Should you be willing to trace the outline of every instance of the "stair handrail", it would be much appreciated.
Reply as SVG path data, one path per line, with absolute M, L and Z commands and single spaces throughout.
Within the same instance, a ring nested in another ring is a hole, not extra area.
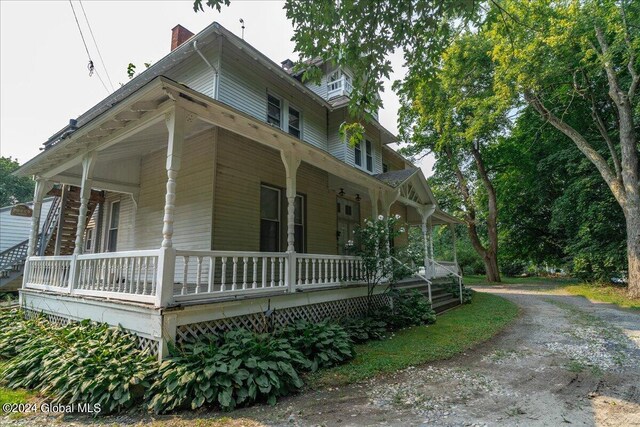
M 53 229 L 56 229 L 57 221 L 60 216 L 58 210 L 60 203 L 60 197 L 55 197 L 51 205 L 46 219 L 43 225 L 42 230 L 39 236 L 39 244 L 37 253 L 41 256 L 43 256 L 47 246 L 53 234 Z
M 26 257 L 26 252 L 28 247 L 29 239 L 24 240 L 0 253 L 0 271 L 4 271 L 8 267 L 13 266 L 19 260 L 20 256 L 13 255 L 16 252 L 19 250 L 23 250 L 24 254 L 23 258 Z
M 445 266 L 439 263 L 433 259 L 427 259 L 434 264 L 439 266 L 447 271 L 448 271 L 454 276 L 458 278 L 459 294 L 460 303 L 462 304 L 463 302 L 462 281 L 462 275 L 458 273 L 457 273 Z
M 405 263 L 401 261 L 393 256 L 389 257 L 394 261 L 398 263 L 402 266 L 405 267 L 411 271 L 417 276 L 424 280 L 427 284 L 428 290 L 428 295 L 429 303 L 432 304 L 432 293 L 431 289 L 432 281 L 426 277 L 417 272 L 417 271 Z

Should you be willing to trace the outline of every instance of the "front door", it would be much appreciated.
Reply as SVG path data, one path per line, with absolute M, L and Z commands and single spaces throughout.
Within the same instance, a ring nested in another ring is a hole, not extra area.
M 340 197 L 337 197 L 337 253 L 341 255 L 347 254 L 347 250 L 348 246 L 353 244 L 355 228 L 360 224 L 360 209 L 359 202 Z

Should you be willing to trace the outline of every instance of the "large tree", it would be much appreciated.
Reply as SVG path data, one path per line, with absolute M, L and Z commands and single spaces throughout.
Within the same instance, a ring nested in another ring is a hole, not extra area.
M 640 298 L 640 192 L 637 133 L 640 125 L 640 111 L 638 89 L 640 82 L 640 6 L 637 1 L 621 0 L 554 1 L 544 0 L 519 1 L 515 0 L 502 0 L 493 7 L 486 24 L 493 43 L 492 57 L 496 64 L 496 88 L 507 97 L 523 99 L 539 114 L 540 118 L 566 136 L 595 167 L 622 209 L 626 221 L 629 295 L 634 298 Z M 572 126 L 573 116 L 585 111 L 590 113 L 580 121 L 585 127 Z M 596 140 L 588 138 L 593 133 L 600 135 Z
M 0 207 L 11 205 L 21 202 L 25 202 L 31 200 L 33 196 L 34 182 L 30 179 L 24 177 L 20 178 L 11 174 L 20 167 L 18 161 L 9 157 L 0 157 Z
M 486 158 L 499 135 L 504 133 L 508 126 L 507 114 L 510 104 L 502 102 L 502 98 L 493 91 L 494 67 L 489 54 L 491 46 L 481 34 L 466 32 L 454 39 L 449 47 L 443 51 L 440 62 L 428 76 L 414 74 L 405 81 L 400 91 L 402 106 L 400 120 L 403 139 L 412 142 L 406 151 L 417 154 L 427 151 L 435 154 L 437 163 L 435 172 L 443 185 L 454 184 L 461 204 L 454 209 L 465 220 L 470 238 L 474 248 L 484 262 L 487 278 L 491 282 L 501 281 L 498 265 L 498 197 L 493 182 L 494 174 Z

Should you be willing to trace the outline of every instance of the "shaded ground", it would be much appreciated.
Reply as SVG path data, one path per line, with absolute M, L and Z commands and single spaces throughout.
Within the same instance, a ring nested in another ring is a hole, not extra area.
M 583 298 L 563 295 L 527 286 L 510 285 L 508 289 L 496 286 L 477 289 L 504 296 L 516 303 L 524 310 L 521 318 L 499 336 L 473 350 L 450 360 L 412 368 L 355 385 L 309 392 L 281 400 L 274 408 L 261 406 L 241 410 L 225 415 L 237 419 L 230 425 L 355 426 L 385 425 L 396 426 L 426 425 L 447 426 L 519 425 L 526 426 L 593 425 L 604 426 L 640 426 L 640 314 L 627 310 L 621 310 L 607 304 L 594 304 Z M 148 416 L 131 414 L 97 420 L 104 425 L 150 423 L 161 426 L 202 425 L 226 425 L 226 421 L 209 424 L 210 420 L 223 414 L 208 412 L 195 412 L 175 416 L 155 417 L 155 422 Z M 4 418 L 0 425 L 50 425 L 56 422 L 56 418 L 39 416 L 12 420 Z M 68 418 L 61 423 L 71 422 L 77 425 L 91 424 L 91 420 L 84 418 Z

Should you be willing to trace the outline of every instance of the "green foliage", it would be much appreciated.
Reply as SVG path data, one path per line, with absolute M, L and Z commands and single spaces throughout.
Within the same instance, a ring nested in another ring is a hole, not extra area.
M 325 371 L 321 371 L 310 379 L 310 387 L 343 385 L 353 382 L 359 382 L 380 374 L 392 372 L 405 368 L 452 357 L 489 339 L 509 325 L 518 315 L 518 307 L 513 303 L 501 297 L 487 293 L 477 293 L 474 298 L 474 303 L 449 312 L 439 317 L 437 323 L 428 327 L 417 326 L 400 330 L 388 339 L 370 342 L 356 347 L 357 357 L 351 362 Z
M 436 322 L 436 315 L 432 308 L 427 298 L 422 294 L 415 290 L 394 289 L 388 292 L 394 306 L 392 308 L 386 306 L 378 309 L 373 313 L 372 317 L 377 320 L 386 322 L 388 328 L 393 330 L 418 325 L 432 324 Z
M 34 189 L 34 183 L 29 177 L 16 177 L 11 174 L 20 167 L 18 161 L 9 157 L 0 157 L 0 207 L 2 207 L 32 200 Z
M 310 363 L 301 367 L 307 367 L 313 371 L 339 364 L 354 357 L 353 343 L 347 331 L 339 325 L 325 321 L 317 323 L 302 321 L 288 326 L 279 331 L 278 335 L 290 342 L 291 346 L 302 353 Z
M 66 404 L 81 403 L 92 405 L 100 404 L 102 414 L 121 411 L 142 400 L 144 389 L 155 372 L 155 359 L 147 352 L 138 350 L 136 339 L 122 330 L 110 328 L 105 324 L 92 324 L 87 321 L 71 324 L 61 328 L 52 327 L 50 323 L 42 318 L 23 320 L 21 311 L 1 311 L 0 316 L 0 345 L 3 359 L 9 357 L 0 369 L 0 376 L 3 384 L 13 389 L 37 389 L 54 398 L 53 402 Z
M 353 342 L 357 343 L 361 343 L 372 340 L 382 340 L 386 335 L 388 326 L 385 321 L 371 317 L 364 317 L 362 318 L 349 318 L 343 319 L 340 323 Z
M 245 405 L 258 401 L 265 401 L 273 405 L 278 397 L 286 395 L 301 388 L 303 384 L 295 368 L 307 366 L 308 362 L 300 352 L 292 347 L 286 339 L 275 338 L 267 334 L 257 334 L 241 329 L 228 332 L 221 337 L 211 336 L 174 350 L 174 356 L 163 362 L 159 369 L 158 377 L 146 394 L 149 407 L 157 413 L 162 413 L 189 406 L 194 409 L 206 404 L 215 405 L 225 410 L 230 410 L 239 405 Z
M 451 282 L 448 286 L 447 291 L 452 294 L 454 298 L 459 299 L 460 297 L 460 286 L 456 277 L 451 276 Z M 474 292 L 463 284 L 462 285 L 462 304 L 471 304 Z

